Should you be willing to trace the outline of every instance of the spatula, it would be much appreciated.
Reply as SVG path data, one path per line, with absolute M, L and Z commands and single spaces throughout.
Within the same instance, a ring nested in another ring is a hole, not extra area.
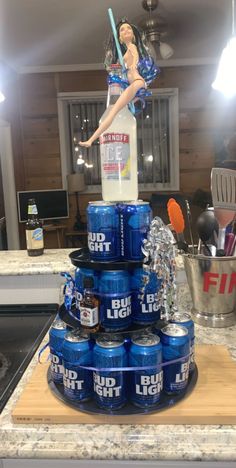
M 220 168 L 212 168 L 211 175 L 211 186 L 212 198 L 214 209 L 214 214 L 219 224 L 219 232 L 218 237 L 217 248 L 223 250 L 225 241 L 225 229 L 227 225 L 231 222 L 234 217 L 236 209 L 236 171 L 228 169 Z

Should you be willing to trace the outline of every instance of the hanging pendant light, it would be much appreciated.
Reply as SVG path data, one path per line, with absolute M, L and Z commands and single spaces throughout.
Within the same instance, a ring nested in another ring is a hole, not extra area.
M 5 99 L 5 98 L 4 94 L 0 91 L 0 103 L 4 101 Z
M 228 98 L 233 97 L 236 93 L 236 40 L 235 33 L 234 14 L 235 16 L 234 0 L 232 0 L 232 36 L 228 42 L 221 55 L 218 68 L 217 73 L 215 80 L 212 84 L 213 89 L 218 90 Z

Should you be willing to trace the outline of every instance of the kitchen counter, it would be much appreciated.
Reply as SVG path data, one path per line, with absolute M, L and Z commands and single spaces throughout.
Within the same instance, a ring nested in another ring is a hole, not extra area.
M 25 250 L 0 251 L 0 276 L 38 275 L 49 274 L 57 274 L 63 271 L 75 270 L 69 259 L 69 253 L 76 249 L 49 249 L 44 251 L 43 255 L 32 257 L 28 256 L 27 251 Z
M 211 426 L 170 425 L 166 426 L 148 425 L 18 425 L 11 423 L 11 412 L 16 402 L 32 372 L 38 356 L 35 356 L 0 417 L 0 458 L 24 458 L 73 459 L 116 460 L 120 459 L 131 460 L 201 460 L 210 461 L 220 460 L 236 461 L 236 426 L 223 425 Z M 236 326 L 223 329 L 215 329 L 203 328 L 196 325 L 196 343 L 226 344 L 231 354 L 232 358 L 236 360 Z M 179 300 L 179 309 L 189 311 L 191 307 L 191 301 L 187 284 L 180 284 L 178 288 Z

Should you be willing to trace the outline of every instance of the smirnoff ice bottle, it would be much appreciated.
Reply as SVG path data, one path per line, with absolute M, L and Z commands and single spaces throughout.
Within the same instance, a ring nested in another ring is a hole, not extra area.
M 102 170 L 102 196 L 104 201 L 126 201 L 138 199 L 138 185 L 137 162 L 137 138 L 136 119 L 126 105 L 115 117 L 109 128 L 100 136 L 101 172 Z M 115 103 L 121 94 L 122 90 L 120 84 L 116 82 L 109 85 L 108 95 L 107 108 L 101 118 L 100 123 L 105 119 L 111 108 Z M 120 70 L 119 66 L 115 69 L 116 66 L 112 65 L 112 73 L 117 74 Z

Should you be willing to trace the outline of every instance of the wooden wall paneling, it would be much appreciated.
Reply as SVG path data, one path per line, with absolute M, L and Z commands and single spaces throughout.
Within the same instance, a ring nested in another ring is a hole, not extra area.
M 27 99 L 32 96 L 34 100 L 36 96 L 52 98 L 52 97 L 56 97 L 57 93 L 56 91 L 54 77 L 54 73 L 38 73 L 34 74 L 26 74 L 20 76 L 20 84 L 22 100 Z
M 191 150 L 180 151 L 180 160 L 179 158 L 180 164 L 180 172 L 187 169 L 188 170 L 199 170 L 199 168 L 203 169 L 204 168 L 212 168 L 214 164 L 214 152 L 211 150 L 206 151 L 202 150 L 203 151 L 198 151 L 195 149 Z
M 57 116 L 57 101 L 56 97 L 50 98 L 52 97 L 48 97 L 42 96 L 43 97 L 27 95 L 22 103 L 22 116 L 27 117 L 51 116 Z
M 184 193 L 191 193 L 195 192 L 199 188 L 203 190 L 209 191 L 210 189 L 210 180 L 211 168 L 207 168 L 209 169 L 199 169 L 195 171 L 190 171 L 192 170 L 186 171 L 181 171 L 180 174 L 180 191 Z
M 26 157 L 30 157 L 34 156 L 35 157 L 44 155 L 45 156 L 50 157 L 50 155 L 60 155 L 60 147 L 58 135 L 54 137 L 41 139 L 29 138 L 25 139 L 24 144 L 24 156 Z
M 50 136 L 54 137 L 59 135 L 58 122 L 58 118 L 56 117 L 40 117 L 38 118 L 23 118 L 23 127 L 24 137 L 27 138 L 33 138 L 31 137 L 38 138 L 46 138 Z
M 53 176 L 57 175 L 59 178 L 61 175 L 61 168 L 60 161 L 58 158 L 52 157 L 48 158 L 43 157 L 39 158 L 29 158 L 25 159 L 25 164 L 26 176 L 35 177 L 36 177 L 40 174 L 42 176 Z
M 61 187 L 62 185 L 62 181 L 61 176 L 53 176 L 45 177 L 47 176 L 42 177 L 42 176 L 33 177 L 29 176 L 31 177 L 26 177 L 25 190 L 32 190 L 30 191 L 38 190 L 57 189 Z
M 219 128 L 224 128 L 235 129 L 235 108 L 215 108 L 213 109 L 198 109 L 200 110 L 193 109 L 189 109 L 185 111 L 180 111 L 179 118 L 179 124 L 180 130 L 207 130 L 205 129 L 213 130 Z
M 95 71 L 68 72 L 59 74 L 58 87 L 59 85 L 59 92 L 73 92 L 93 90 L 93 91 L 100 90 L 107 90 L 107 83 L 106 81 L 107 77 L 107 73 L 104 71 L 93 70 Z

